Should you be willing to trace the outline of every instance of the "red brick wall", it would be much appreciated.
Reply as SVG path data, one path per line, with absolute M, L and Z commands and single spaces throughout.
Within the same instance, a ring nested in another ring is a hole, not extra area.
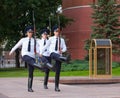
M 82 8 L 78 8 L 66 10 L 63 11 L 63 14 L 66 15 L 66 16 L 71 18 L 75 20 L 74 21 L 71 25 L 69 25 L 63 30 L 63 34 L 65 35 L 68 40 L 67 43 L 68 49 L 72 56 L 72 59 L 84 59 L 85 55 L 86 57 L 86 52 L 84 48 L 85 43 L 84 41 L 90 37 L 91 29 L 92 20 L 91 17 L 92 9 L 89 7 L 80 7 Z
M 63 2 L 62 6 L 64 10 L 64 8 L 72 7 L 76 6 L 87 5 L 91 4 L 94 0 L 62 0 Z

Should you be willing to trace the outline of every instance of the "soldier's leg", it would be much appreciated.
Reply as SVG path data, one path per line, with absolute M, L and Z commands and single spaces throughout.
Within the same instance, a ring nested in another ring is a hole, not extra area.
M 45 72 L 44 81 L 44 89 L 48 89 L 47 83 L 48 84 L 49 72 L 50 70 L 47 68 L 45 68 Z M 44 57 L 49 61 L 47 62 L 51 63 L 51 58 L 49 57 Z
M 50 70 L 47 68 L 45 68 L 45 72 L 44 81 L 44 89 L 48 89 L 47 83 L 48 84 L 49 72 Z
M 36 64 L 35 61 L 35 59 L 29 56 L 26 55 L 22 57 L 23 61 L 24 61 L 30 65 L 37 68 L 42 69 L 40 64 Z
M 44 65 L 44 67 L 48 67 L 46 68 L 51 69 L 53 68 L 53 66 L 48 60 L 46 57 L 42 56 L 42 58 L 41 56 L 39 61 L 42 61 Z
M 52 59 L 62 62 L 67 62 L 68 60 L 68 58 L 66 57 L 64 57 L 59 54 L 55 53 L 51 53 L 51 55 L 50 55 Z
M 61 68 L 61 62 L 60 61 L 56 61 L 55 67 L 56 67 L 55 80 L 55 90 L 56 92 L 60 92 L 59 85 L 59 81 Z
M 33 92 L 32 88 L 33 78 L 34 67 L 28 64 L 28 73 L 29 71 L 28 76 L 28 92 Z
M 55 60 L 60 61 L 61 61 L 59 57 L 60 57 L 60 55 L 56 53 L 51 53 L 50 57 Z

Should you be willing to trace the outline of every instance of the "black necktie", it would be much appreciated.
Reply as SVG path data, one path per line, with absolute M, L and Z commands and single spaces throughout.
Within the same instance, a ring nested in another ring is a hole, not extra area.
M 56 42 L 55 49 L 57 52 L 58 48 L 58 38 L 56 38 Z
M 31 43 L 31 39 L 29 39 L 28 46 L 28 51 L 30 52 Z
M 44 40 L 44 45 L 46 45 L 46 40 Z

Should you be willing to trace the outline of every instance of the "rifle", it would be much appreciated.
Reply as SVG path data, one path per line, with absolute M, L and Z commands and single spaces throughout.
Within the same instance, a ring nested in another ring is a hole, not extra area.
M 71 59 L 71 55 L 68 51 L 62 54 L 67 58 L 67 63 L 71 63 L 69 62 Z M 61 29 L 60 24 L 60 20 L 59 13 L 57 17 L 58 17 L 58 23 L 59 29 Z M 59 49 L 60 51 L 60 47 L 61 39 L 60 41 L 61 37 L 62 34 L 60 34 L 59 37 Z M 61 33 L 61 32 L 60 31 L 60 33 Z
M 33 20 L 34 32 L 34 47 L 35 59 L 36 63 L 38 63 L 42 64 L 42 60 L 39 59 L 39 55 L 37 54 L 36 47 L 36 31 L 35 18 L 34 9 L 33 11 Z
M 34 52 L 36 56 L 36 30 L 35 21 L 34 10 L 33 11 L 33 21 L 34 33 L 34 43 L 35 41 L 34 46 Z
M 34 33 L 34 37 L 33 35 L 34 41 L 34 47 L 35 59 L 36 63 L 38 63 L 38 56 L 36 50 L 36 29 L 35 20 L 34 9 L 32 13 L 33 15 L 33 21 Z
M 52 35 L 51 32 L 52 32 L 51 29 L 51 17 L 49 15 L 49 25 L 50 37 Z

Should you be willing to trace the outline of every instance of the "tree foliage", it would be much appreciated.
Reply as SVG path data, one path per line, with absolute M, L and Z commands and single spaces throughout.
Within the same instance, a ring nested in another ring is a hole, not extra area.
M 7 41 L 6 48 L 4 49 L 9 50 L 21 39 L 21 37 L 25 36 L 24 31 L 25 27 L 29 25 L 33 25 L 33 10 L 35 15 L 36 32 L 38 33 L 43 27 L 48 27 L 51 20 L 51 27 L 56 24 L 58 24 L 57 18 L 59 15 L 60 23 L 61 27 L 65 27 L 66 25 L 71 19 L 69 19 L 62 15 L 57 13 L 57 10 L 59 6 L 60 6 L 62 1 L 60 0 L 0 0 L 0 44 L 5 41 L 6 43 Z M 19 53 L 16 49 L 16 61 L 17 63 L 19 59 Z M 18 63 L 16 64 L 20 65 Z
M 118 53 L 120 51 L 119 46 L 120 48 L 119 42 L 120 44 L 120 40 L 118 36 L 120 35 L 120 22 L 119 20 L 120 10 L 117 5 L 115 1 L 116 0 L 98 0 L 97 4 L 93 4 L 92 6 L 93 10 L 92 16 L 94 25 L 92 27 L 92 32 L 91 37 L 90 39 L 86 41 L 86 49 L 90 48 L 89 47 L 90 41 L 92 39 L 111 39 L 113 46 L 113 51 Z
M 61 23 L 61 27 L 65 27 L 66 23 L 71 19 L 68 19 L 62 15 L 60 13 L 60 16 L 57 12 L 58 7 L 61 5 L 61 0 L 0 0 L 0 32 L 0 41 L 7 40 L 9 44 L 6 45 L 9 46 L 5 49 L 10 49 L 13 45 L 14 44 L 23 36 L 24 36 L 24 31 L 25 27 L 29 25 L 33 25 L 33 10 L 35 14 L 36 32 L 39 32 L 39 30 L 46 26 L 46 28 L 49 24 L 49 20 L 51 20 L 52 25 L 51 27 L 56 24 L 58 24 L 57 17 L 59 15 Z

